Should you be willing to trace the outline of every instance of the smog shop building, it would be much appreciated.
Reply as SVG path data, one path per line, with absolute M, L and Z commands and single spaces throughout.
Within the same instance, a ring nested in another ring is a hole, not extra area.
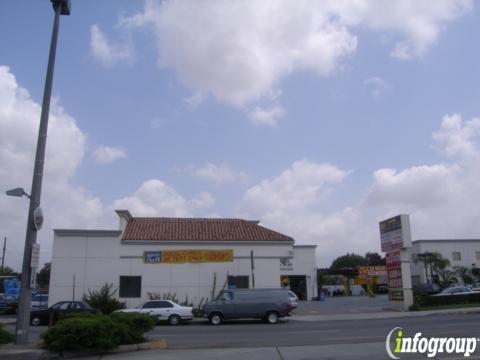
M 90 290 L 97 290 L 107 283 L 118 289 L 116 296 L 129 307 L 138 305 L 148 299 L 150 294 L 175 296 L 180 302 L 185 300 L 196 305 L 211 298 L 224 288 L 277 288 L 283 286 L 291 289 L 302 299 L 311 299 L 317 296 L 315 245 L 295 245 L 293 238 L 259 225 L 259 222 L 238 219 L 162 218 L 133 218 L 127 210 L 117 210 L 120 225 L 118 230 L 54 229 L 54 236 L 51 271 L 49 304 L 74 298 L 78 300 Z

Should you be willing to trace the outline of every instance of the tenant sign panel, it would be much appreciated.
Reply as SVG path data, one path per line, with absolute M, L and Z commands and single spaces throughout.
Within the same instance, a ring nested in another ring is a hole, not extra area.
M 409 219 L 408 215 L 399 215 L 394 217 L 390 218 L 379 223 L 380 230 L 381 244 L 381 250 L 387 253 L 411 246 L 411 239 Z

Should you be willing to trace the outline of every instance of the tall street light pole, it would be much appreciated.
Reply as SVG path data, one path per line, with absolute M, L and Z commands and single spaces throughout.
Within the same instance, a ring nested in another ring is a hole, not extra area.
M 70 0 L 51 0 L 55 13 L 46 78 L 42 106 L 39 129 L 31 191 L 27 225 L 22 270 L 20 299 L 17 314 L 17 319 L 15 337 L 15 344 L 28 344 L 28 339 L 30 322 L 31 288 L 32 269 L 31 268 L 32 250 L 36 242 L 37 232 L 40 228 L 43 221 L 43 217 L 41 213 L 40 204 L 45 153 L 48 124 L 51 93 L 59 25 L 59 21 L 60 15 L 70 15 Z

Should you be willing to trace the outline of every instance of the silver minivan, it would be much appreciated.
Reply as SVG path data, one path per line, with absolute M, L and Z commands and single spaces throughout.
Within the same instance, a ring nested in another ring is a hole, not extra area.
M 227 290 L 222 290 L 215 300 L 207 303 L 203 307 L 204 314 L 212 325 L 217 325 L 221 324 L 223 320 L 229 319 L 252 318 L 263 319 L 266 323 L 275 324 L 281 318 L 289 315 L 293 308 L 290 301 L 288 290 L 284 289 L 229 289 Z

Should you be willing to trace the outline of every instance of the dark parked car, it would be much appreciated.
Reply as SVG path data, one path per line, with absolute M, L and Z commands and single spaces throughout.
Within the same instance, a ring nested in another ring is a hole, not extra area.
M 61 317 L 71 313 L 97 313 L 97 311 L 84 302 L 76 301 L 61 301 L 44 310 L 37 310 L 31 311 L 30 316 L 30 322 L 32 326 L 47 325 L 51 322 L 53 324 L 61 318 Z
M 421 283 L 413 286 L 413 290 L 416 294 L 421 295 L 431 295 L 436 294 L 440 292 L 440 286 L 436 284 L 426 283 Z

